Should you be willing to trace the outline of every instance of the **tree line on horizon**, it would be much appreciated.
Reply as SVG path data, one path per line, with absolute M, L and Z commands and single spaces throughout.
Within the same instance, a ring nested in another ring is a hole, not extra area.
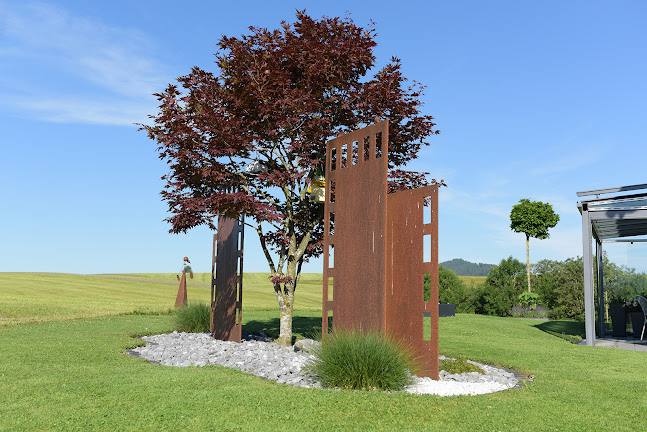
M 444 303 L 455 303 L 457 312 L 502 316 L 509 316 L 513 307 L 521 305 L 520 295 L 526 291 L 526 265 L 513 257 L 510 257 L 491 267 L 485 281 L 481 284 L 469 286 L 452 271 L 443 264 L 439 265 L 439 302 Z M 584 320 L 583 264 L 581 256 L 560 261 L 552 260 L 543 260 L 531 265 L 531 282 L 532 292 L 537 294 L 537 305 L 549 309 L 548 316 L 553 319 L 567 319 Z M 603 256 L 605 295 L 605 303 L 614 302 L 626 302 L 634 299 L 636 295 L 647 295 L 647 274 L 623 265 L 618 265 L 610 261 L 605 252 Z
M 458 258 L 439 263 L 447 269 L 451 270 L 459 276 L 487 276 L 491 268 L 495 266 L 494 264 L 474 263 L 465 260 L 463 259 Z

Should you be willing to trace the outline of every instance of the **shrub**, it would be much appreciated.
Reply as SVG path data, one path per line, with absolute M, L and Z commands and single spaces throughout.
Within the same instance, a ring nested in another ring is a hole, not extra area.
M 317 376 L 323 386 L 356 389 L 400 390 L 414 381 L 409 370 L 415 370 L 416 362 L 410 349 L 394 338 L 375 332 L 363 332 L 355 330 L 345 331 L 336 330 L 324 339 L 322 345 L 313 349 L 314 361 L 308 366 L 309 372 Z
M 479 314 L 506 316 L 515 304 L 519 295 L 525 289 L 525 277 L 526 266 L 516 259 L 510 257 L 506 260 L 502 260 L 499 265 L 491 268 L 485 282 L 481 287 L 475 298 L 475 312 Z
M 536 309 L 539 298 L 539 294 L 532 292 L 526 292 L 521 293 L 518 298 L 523 308 L 530 309 Z
M 580 320 L 584 319 L 583 267 L 582 260 L 579 256 L 576 260 L 571 258 L 561 261 L 542 260 L 532 267 L 536 273 L 535 280 L 535 290 L 540 296 L 541 302 L 550 309 L 550 317 L 554 319 L 562 319 L 566 318 Z
M 543 260 L 533 265 L 533 290 L 540 295 L 540 303 L 550 308 L 550 317 L 556 319 L 566 318 L 580 320 L 584 319 L 583 263 L 581 257 L 559 261 Z M 606 302 L 620 301 L 624 302 L 647 290 L 647 276 L 643 273 L 636 273 L 635 269 L 617 265 L 609 260 L 605 252 L 603 256 L 604 284 L 607 297 Z M 596 263 L 594 261 L 594 278 L 597 279 Z
M 457 374 L 473 372 L 484 374 L 484 371 L 479 367 L 468 362 L 462 358 L 456 359 L 441 359 L 439 362 L 439 369 L 447 372 L 450 374 Z
M 466 287 L 463 281 L 458 277 L 454 271 L 446 268 L 442 265 L 439 265 L 439 303 L 451 303 L 455 305 L 457 312 L 471 312 L 472 310 Z M 431 277 L 429 273 L 424 273 L 424 301 L 430 301 L 430 283 Z
M 210 329 L 210 307 L 204 303 L 191 303 L 187 305 L 176 309 L 175 316 L 176 329 L 179 331 L 191 332 L 195 333 L 202 332 L 208 332 Z

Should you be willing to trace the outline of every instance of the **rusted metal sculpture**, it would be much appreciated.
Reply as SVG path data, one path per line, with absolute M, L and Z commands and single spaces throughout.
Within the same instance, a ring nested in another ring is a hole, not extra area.
M 193 274 L 188 257 L 184 257 L 183 262 L 182 274 L 181 279 L 177 274 L 176 276 L 180 283 L 178 293 L 176 298 L 175 307 L 179 307 L 183 306 L 187 304 L 187 298 L 186 275 L 186 271 L 189 271 L 191 280 L 193 278 Z
M 402 338 L 414 348 L 421 361 L 421 374 L 438 380 L 439 355 L 438 340 L 438 237 L 438 184 L 394 193 L 387 196 L 387 247 L 386 328 L 388 332 Z M 424 301 L 424 273 L 430 273 L 431 291 L 429 300 Z M 431 212 L 428 224 L 424 223 L 424 211 Z M 430 201 L 430 208 L 425 206 L 425 200 Z M 428 254 L 423 253 L 427 241 Z M 423 336 L 424 332 L 429 332 L 427 338 Z M 426 320 L 426 328 L 422 324 Z
M 327 143 L 324 240 L 323 301 L 322 325 L 324 334 L 328 334 L 328 321 L 331 311 L 335 327 L 378 331 L 395 336 L 411 346 L 421 361 L 422 375 L 438 380 L 438 318 L 437 199 L 438 185 L 387 194 L 388 152 L 388 121 L 383 121 L 371 126 L 334 139 Z M 431 274 L 431 297 L 426 302 L 423 296 L 425 272 Z M 423 322 L 426 318 L 430 323 L 425 330 L 431 334 L 431 338 L 424 338 Z M 428 242 L 429 261 L 424 263 L 424 242 Z M 432 212 L 425 224 L 424 210 Z M 424 206 L 428 201 L 431 208 Z M 332 294 L 329 288 L 332 282 Z
M 242 324 L 242 287 L 243 265 L 243 252 L 244 232 L 243 228 L 244 216 L 240 219 L 234 219 L 223 216 L 218 216 L 218 231 L 213 237 L 210 328 L 214 338 L 225 341 L 241 342 Z

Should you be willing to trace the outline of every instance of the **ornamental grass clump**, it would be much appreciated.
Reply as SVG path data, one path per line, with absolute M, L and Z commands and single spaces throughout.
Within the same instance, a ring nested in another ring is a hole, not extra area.
M 416 369 L 416 361 L 411 350 L 395 338 L 375 332 L 363 332 L 355 330 L 348 331 L 335 331 L 324 339 L 321 346 L 313 349 L 314 360 L 309 366 L 310 372 L 318 377 L 324 387 L 334 387 L 361 390 L 401 390 L 405 386 L 413 383 L 413 378 L 410 372 Z
M 183 331 L 193 333 L 208 332 L 210 329 L 210 309 L 208 305 L 204 303 L 192 303 L 176 309 L 175 314 L 175 326 L 178 331 Z
M 482 374 L 484 374 L 483 369 L 471 363 L 468 363 L 466 359 L 460 358 L 456 359 L 441 359 L 439 362 L 439 369 L 447 372 L 450 374 L 457 374 L 475 372 Z

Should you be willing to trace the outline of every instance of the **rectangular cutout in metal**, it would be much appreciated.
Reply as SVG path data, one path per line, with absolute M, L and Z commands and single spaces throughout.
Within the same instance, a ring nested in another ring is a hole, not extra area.
M 335 201 L 335 182 L 336 181 L 332 180 L 330 182 L 330 203 L 334 203 Z
M 430 206 L 424 205 L 422 206 L 423 216 L 423 224 L 430 224 L 431 222 L 431 210 Z M 425 204 L 429 199 L 429 197 L 425 197 Z
M 330 268 L 334 268 L 334 245 L 332 244 L 329 245 L 329 250 L 328 267 Z
M 347 144 L 342 144 L 341 147 L 341 168 L 346 168 L 347 166 L 348 146 Z
M 422 336 L 423 341 L 431 341 L 431 323 L 432 323 L 431 319 L 431 315 L 424 314 L 423 317 L 423 338 Z
M 424 273 L 423 276 L 423 301 L 431 301 L 431 274 L 429 273 Z
M 334 212 L 330 212 L 329 218 L 329 235 L 334 235 Z
M 432 235 L 428 234 L 423 236 L 423 262 L 427 263 L 432 261 L 431 260 L 431 246 L 432 248 L 431 240 L 431 236 Z
M 380 132 L 378 132 L 375 137 L 376 139 L 376 158 L 381 158 L 382 154 L 382 133 Z
M 332 277 L 329 277 L 328 280 L 328 301 L 333 301 L 333 290 L 334 282 Z
M 336 148 L 332 148 L 331 151 L 331 159 L 330 161 L 331 171 L 335 171 L 336 170 L 337 154 L 337 150 Z
M 363 138 L 363 155 L 364 161 L 368 161 L 370 156 L 370 136 L 368 136 Z
M 355 165 L 356 165 L 358 161 L 359 147 L 359 142 L 356 140 L 352 142 L 352 164 Z

